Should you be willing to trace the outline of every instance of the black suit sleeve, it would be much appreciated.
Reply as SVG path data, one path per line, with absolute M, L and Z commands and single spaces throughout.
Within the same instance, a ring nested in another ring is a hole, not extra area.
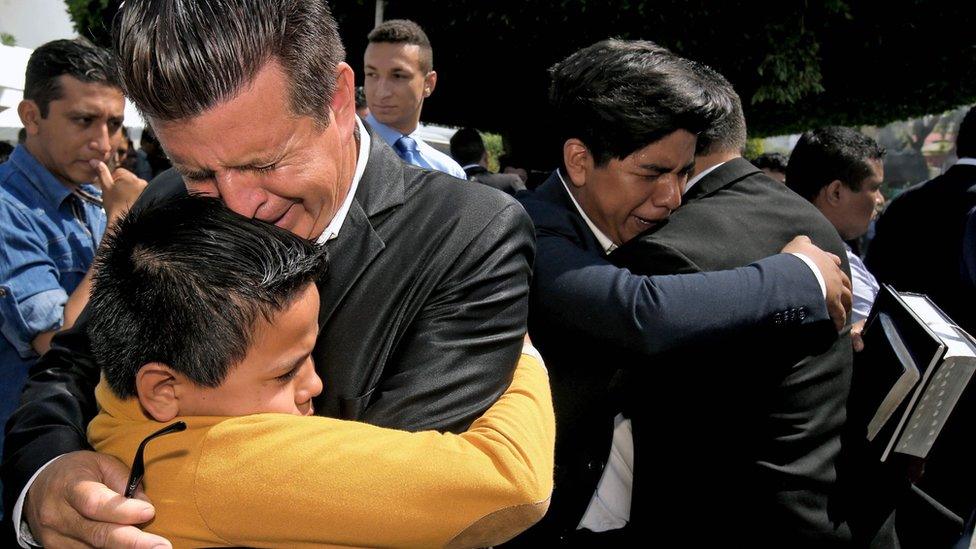
M 728 271 L 644 277 L 632 274 L 629 270 L 612 265 L 605 257 L 583 249 L 572 228 L 530 202 L 525 202 L 536 225 L 537 258 L 534 274 L 532 305 L 552 328 L 565 328 L 571 333 L 588 334 L 616 348 L 646 356 L 666 352 L 690 344 L 705 344 L 740 334 L 746 330 L 767 329 L 770 336 L 795 337 L 800 333 L 821 342 L 831 341 L 836 337 L 819 284 L 815 276 L 801 259 L 788 254 L 778 254 L 747 266 Z
M 969 284 L 970 288 L 976 290 L 976 207 L 968 215 L 963 241 L 962 262 L 963 276 L 965 283 Z
M 391 361 L 401 366 L 377 386 L 362 421 L 411 430 L 433 429 L 457 432 L 463 431 L 495 401 L 508 386 L 521 349 L 526 327 L 528 293 L 534 247 L 531 223 L 522 207 L 512 200 L 492 218 L 482 230 L 457 256 L 448 272 L 419 313 Z
M 79 316 L 72 328 L 59 333 L 53 338 L 51 349 L 41 357 L 31 370 L 29 379 L 21 398 L 21 404 L 7 423 L 4 444 L 2 472 L 4 509 L 11 510 L 30 477 L 42 466 L 55 457 L 72 451 L 89 449 L 86 434 L 87 425 L 98 412 L 93 391 L 99 379 L 101 369 L 91 352 L 87 332 L 87 307 Z M 185 192 L 185 187 L 175 171 L 169 169 L 154 180 L 132 208 L 137 208 L 162 197 Z

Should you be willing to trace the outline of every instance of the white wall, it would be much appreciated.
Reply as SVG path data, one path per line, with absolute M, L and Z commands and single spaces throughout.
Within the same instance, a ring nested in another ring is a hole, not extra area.
M 77 35 L 69 18 L 64 0 L 0 0 L 0 32 L 8 33 L 14 36 L 16 40 L 16 45 L 27 48 L 34 49 L 43 44 L 52 40 L 64 38 L 72 38 Z

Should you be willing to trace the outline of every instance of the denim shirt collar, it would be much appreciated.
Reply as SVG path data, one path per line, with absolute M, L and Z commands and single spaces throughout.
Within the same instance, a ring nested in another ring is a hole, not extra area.
M 25 146 L 19 144 L 10 156 L 10 162 L 30 181 L 41 197 L 50 203 L 55 209 L 59 208 L 63 201 L 72 194 L 72 190 L 62 183 L 27 150 Z M 87 192 L 100 196 L 100 190 L 92 184 L 84 184 L 80 186 Z

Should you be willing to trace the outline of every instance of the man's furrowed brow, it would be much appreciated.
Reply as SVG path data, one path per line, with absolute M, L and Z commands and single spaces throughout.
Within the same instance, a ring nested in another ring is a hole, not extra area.
M 172 165 L 180 175 L 185 179 L 199 180 L 213 177 L 215 173 L 211 170 L 203 169 L 193 169 L 177 164 Z

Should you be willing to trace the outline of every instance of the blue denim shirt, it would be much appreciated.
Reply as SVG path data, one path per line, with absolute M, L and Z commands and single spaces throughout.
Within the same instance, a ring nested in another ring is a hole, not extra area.
M 64 304 L 87 272 L 106 227 L 106 214 L 100 206 L 80 199 L 58 180 L 22 146 L 17 146 L 6 163 L 0 164 L 0 373 L 0 426 L 4 425 L 17 406 L 30 368 L 38 357 L 31 344 L 36 335 L 62 327 Z M 85 184 L 81 189 L 96 196 L 101 196 L 97 187 Z
M 420 167 L 443 172 L 463 180 L 467 180 L 467 176 L 459 164 L 449 156 L 439 151 L 421 139 L 416 131 L 409 136 L 417 142 L 419 157 L 416 164 Z M 391 147 L 403 136 L 398 130 L 381 123 L 370 113 L 365 120 L 374 131 L 378 135 Z

